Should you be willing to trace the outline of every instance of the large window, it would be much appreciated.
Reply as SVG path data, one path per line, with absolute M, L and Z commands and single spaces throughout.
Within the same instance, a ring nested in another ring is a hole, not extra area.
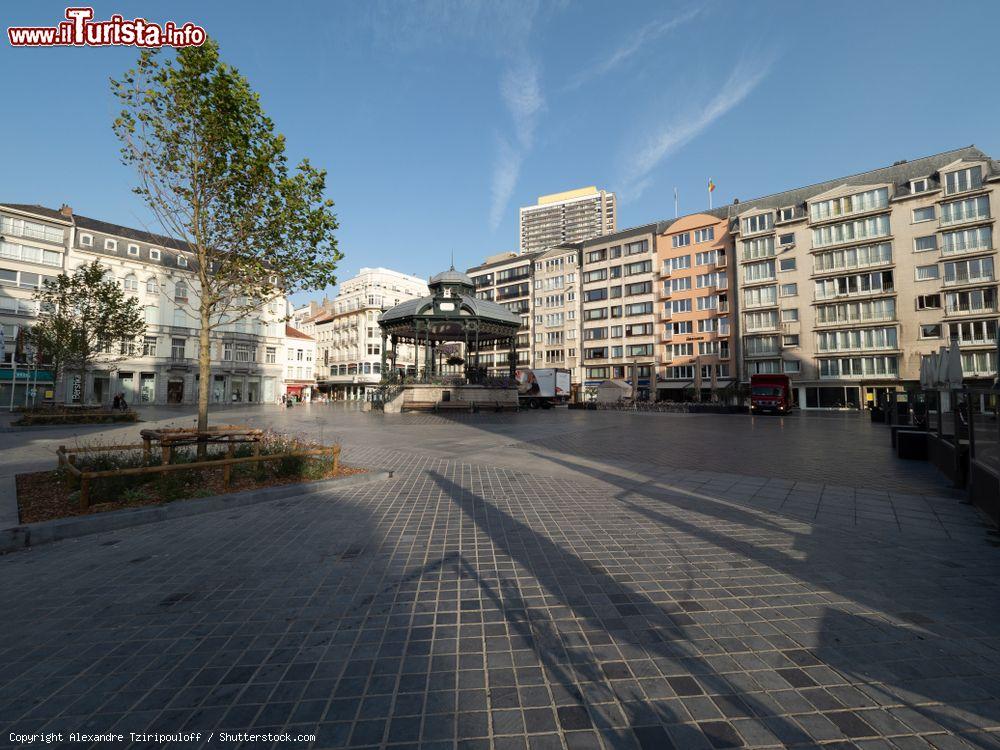
M 992 227 L 985 226 L 956 231 L 942 233 L 942 254 L 949 255 L 984 251 L 992 249 Z
M 952 194 L 977 189 L 982 186 L 982 168 L 978 165 L 973 167 L 949 173 L 946 175 L 945 182 L 946 194 Z
M 870 357 L 859 357 L 824 359 L 819 360 L 820 378 L 861 377 L 895 377 L 898 372 L 898 361 L 896 356 L 874 356 Z
M 889 270 L 825 279 L 815 280 L 815 299 L 820 300 L 846 296 L 851 296 L 875 293 L 893 292 L 893 272 Z
M 946 225 L 989 218 L 990 214 L 988 196 L 984 195 L 943 204 L 941 208 L 941 224 Z
M 745 330 L 751 331 L 775 330 L 778 326 L 778 315 L 777 311 L 758 311 L 744 314 L 744 320 Z
M 859 193 L 810 204 L 810 220 L 816 221 L 875 210 L 888 206 L 888 188 L 878 188 Z
M 644 302 L 642 303 L 638 303 L 626 305 L 624 307 L 624 316 L 633 316 L 647 314 L 652 314 L 653 310 L 653 302 Z
M 678 248 L 687 246 L 691 244 L 691 234 L 687 232 L 672 236 L 672 248 Z
M 0 241 L 0 258 L 16 260 L 52 266 L 61 266 L 63 253 L 4 241 Z
M 895 349 L 898 347 L 897 329 L 893 326 L 876 328 L 833 331 L 821 331 L 817 333 L 817 351 L 822 352 L 829 352 Z
M 888 264 L 892 262 L 892 249 L 890 243 L 878 243 L 880 244 L 839 249 L 818 253 L 814 257 L 814 271 L 818 273 L 837 270 L 847 270 Z
M 777 355 L 779 351 L 779 343 L 777 334 L 767 336 L 749 336 L 744 339 L 744 352 L 746 356 L 760 356 Z
M 881 215 L 863 219 L 813 228 L 812 230 L 813 246 L 818 247 L 860 240 L 870 239 L 889 235 L 890 231 L 889 215 Z
M 773 257 L 775 254 L 774 238 L 771 236 L 742 241 L 743 250 L 742 255 L 742 260 L 753 260 L 762 258 Z
M 743 234 L 751 234 L 769 230 L 773 225 L 773 214 L 769 213 L 766 213 L 748 217 L 743 220 Z
M 62 243 L 64 238 L 63 230 L 61 228 L 53 227 L 44 224 L 18 218 L 3 216 L 0 219 L 0 234 L 42 240 L 54 243 Z
M 949 292 L 945 294 L 945 309 L 948 314 L 957 314 L 981 312 L 991 312 L 997 310 L 997 292 L 995 287 L 956 292 Z
M 816 306 L 816 319 L 817 325 L 826 325 L 865 322 L 875 322 L 896 320 L 895 299 L 884 299 L 860 301 Z
M 743 291 L 744 302 L 744 307 L 749 308 L 769 306 L 775 305 L 777 300 L 777 286 L 773 285 L 747 289 Z
M 775 265 L 774 261 L 764 261 L 760 262 L 750 263 L 743 266 L 744 283 L 753 283 L 775 279 Z
M 994 260 L 990 257 L 961 261 L 945 262 L 944 267 L 944 282 L 946 286 L 989 281 L 994 280 Z
M 950 338 L 957 338 L 960 344 L 979 345 L 995 344 L 997 338 L 998 320 L 985 320 L 967 321 L 949 324 Z

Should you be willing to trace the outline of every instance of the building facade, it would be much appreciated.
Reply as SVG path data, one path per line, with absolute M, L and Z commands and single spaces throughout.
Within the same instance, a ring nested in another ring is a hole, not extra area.
M 614 194 L 592 186 L 539 197 L 536 205 L 520 208 L 520 253 L 543 251 L 560 244 L 579 242 L 616 231 L 617 225 L 616 199 Z
M 532 307 L 534 264 L 541 254 L 536 252 L 520 254 L 509 252 L 491 256 L 481 265 L 468 269 L 467 273 L 473 280 L 478 298 L 497 302 L 521 318 L 522 324 L 516 340 L 517 354 L 517 366 L 530 366 L 532 362 L 532 345 L 534 330 Z M 480 362 L 490 375 L 502 377 L 509 371 L 509 350 L 495 347 L 493 351 L 485 351 L 480 354 Z
M 5 219 L 2 259 L 8 273 L 18 273 L 18 290 L 33 291 L 27 284 L 33 277 L 20 275 L 24 269 L 15 265 L 15 258 L 52 270 L 49 275 L 69 274 L 97 259 L 144 308 L 146 331 L 142 341 L 121 343 L 113 364 L 96 363 L 89 373 L 69 374 L 61 384 L 36 389 L 38 402 L 47 399 L 77 403 L 109 404 L 116 393 L 124 393 L 129 404 L 196 404 L 198 392 L 198 288 L 195 257 L 183 244 L 171 238 L 78 215 L 65 205 L 60 211 L 21 204 L 0 205 L 0 213 Z M 257 313 L 221 325 L 212 331 L 210 400 L 214 403 L 276 403 L 284 391 L 285 299 L 275 299 Z M 18 300 L 19 311 L 15 325 L 30 325 L 36 311 L 23 292 L 4 289 L 0 296 Z M 40 239 L 16 235 L 18 231 L 31 235 L 43 232 L 34 224 L 48 226 L 49 235 Z M 61 248 L 55 241 L 62 232 Z M 17 223 L 19 219 L 30 221 L 31 225 Z
M 426 296 L 428 292 L 427 283 L 418 277 L 379 267 L 375 268 L 362 268 L 356 276 L 342 283 L 335 298 L 324 302 L 313 316 L 304 318 L 302 326 L 316 338 L 319 390 L 334 399 L 364 400 L 381 379 L 381 334 L 376 320 L 382 311 L 408 299 Z M 400 362 L 412 362 L 412 346 L 402 345 L 396 360 Z
M 656 356 L 656 323 L 654 281 L 655 244 L 658 236 L 666 229 L 666 222 L 637 227 L 583 242 L 581 250 L 581 281 L 580 344 L 583 360 L 583 391 L 586 398 L 592 396 L 600 383 L 608 379 L 627 380 L 640 399 L 649 399 L 656 389 L 656 369 L 664 365 Z
M 315 338 L 286 323 L 285 328 L 285 366 L 284 391 L 285 397 L 302 401 L 310 401 L 316 389 L 315 366 L 317 348 Z
M 958 340 L 966 381 L 991 382 L 996 372 L 997 299 L 996 252 L 994 233 L 1000 165 L 976 148 L 968 147 L 728 207 L 738 251 L 744 381 L 755 373 L 787 373 L 793 381 L 799 405 L 806 408 L 858 408 L 875 403 L 889 391 L 919 382 L 920 357 Z
M 737 397 L 738 367 L 736 325 L 731 237 L 726 218 L 705 214 L 692 214 L 674 221 L 656 235 L 657 365 L 657 398 L 734 401 Z
M 3 342 L 0 372 L 0 406 L 26 405 L 32 402 L 31 392 L 35 391 L 35 401 L 55 398 L 54 374 L 45 368 L 33 370 L 28 367 L 29 352 L 25 344 L 24 333 L 37 319 L 39 305 L 32 297 L 45 280 L 61 274 L 65 264 L 65 248 L 72 230 L 72 215 L 66 207 L 62 211 L 27 205 L 0 205 L 0 327 Z
M 564 368 L 570 370 L 574 391 L 578 391 L 583 375 L 579 334 L 580 288 L 580 263 L 582 244 L 577 243 L 556 246 L 540 254 L 534 259 L 532 318 L 533 323 L 531 363 L 534 368 Z

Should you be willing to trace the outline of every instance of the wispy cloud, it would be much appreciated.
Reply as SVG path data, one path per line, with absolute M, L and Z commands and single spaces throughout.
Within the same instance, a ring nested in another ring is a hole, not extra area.
M 662 129 L 648 136 L 624 161 L 621 193 L 624 200 L 631 200 L 639 197 L 651 182 L 651 172 L 666 158 L 694 139 L 717 120 L 742 102 L 765 79 L 773 64 L 773 56 L 751 60 L 743 60 L 737 64 L 716 95 L 699 108 L 686 112 Z
M 502 75 L 500 83 L 501 98 L 511 118 L 516 139 L 499 137 L 491 188 L 491 204 L 489 218 L 491 230 L 496 230 L 501 222 L 514 191 L 526 153 L 532 148 L 538 117 L 544 105 L 537 66 L 526 57 L 517 64 L 506 69 Z
M 606 74 L 625 63 L 641 51 L 644 46 L 667 34 L 678 27 L 693 20 L 703 12 L 704 7 L 694 7 L 677 16 L 655 23 L 644 25 L 630 39 L 615 50 L 606 58 L 600 62 L 580 72 L 567 84 L 566 89 L 571 90 L 577 89 L 592 80 Z

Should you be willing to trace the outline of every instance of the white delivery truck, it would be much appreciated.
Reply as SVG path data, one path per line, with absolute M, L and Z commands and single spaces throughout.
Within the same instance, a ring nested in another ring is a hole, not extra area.
M 519 368 L 515 375 L 518 386 L 520 404 L 533 409 L 546 408 L 568 402 L 571 390 L 571 374 L 568 369 L 556 368 L 533 369 L 525 368 Z

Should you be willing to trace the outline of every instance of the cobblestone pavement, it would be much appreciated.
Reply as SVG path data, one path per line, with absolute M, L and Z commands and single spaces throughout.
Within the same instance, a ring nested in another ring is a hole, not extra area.
M 782 420 L 554 412 L 513 415 L 378 417 L 327 407 L 241 415 L 310 435 L 343 438 L 348 461 L 394 469 L 389 481 L 71 540 L 0 557 L 0 577 L 8 606 L 0 610 L 0 741 L 9 742 L 9 732 L 204 732 L 191 746 L 216 746 L 221 730 L 317 735 L 313 747 L 527 750 L 592 748 L 855 747 L 863 748 L 1000 747 L 1000 552 L 995 535 L 926 466 L 893 460 L 885 431 L 853 417 L 795 417 Z M 54 435 L 34 441 L 36 451 L 67 438 Z

